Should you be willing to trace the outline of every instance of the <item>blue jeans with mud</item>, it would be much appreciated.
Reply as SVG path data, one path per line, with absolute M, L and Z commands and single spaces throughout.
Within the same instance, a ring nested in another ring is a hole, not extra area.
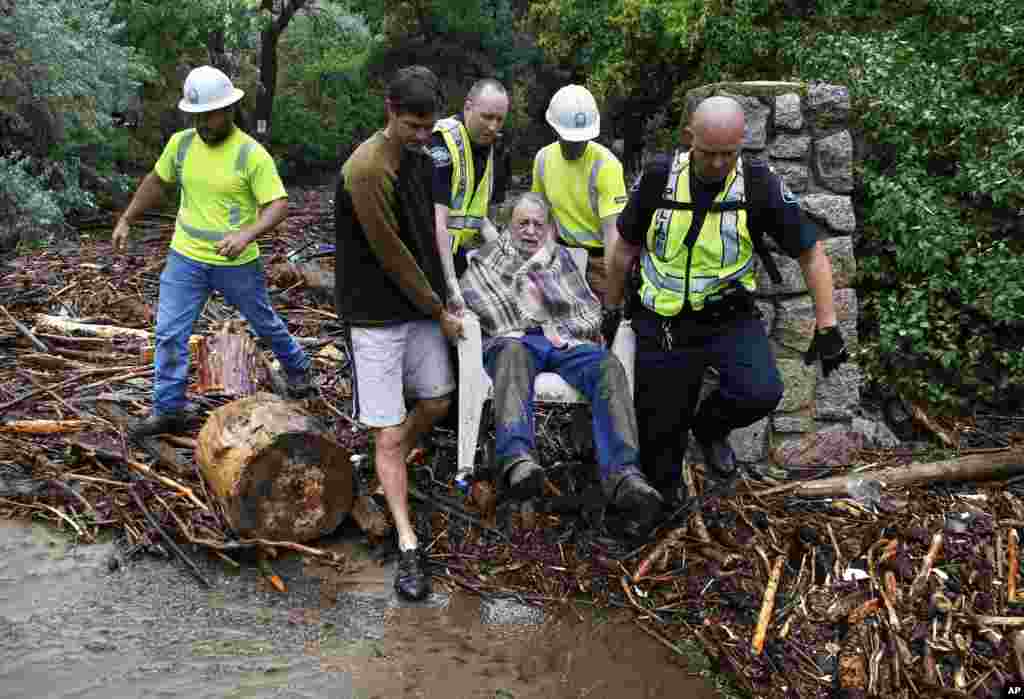
M 257 336 L 268 342 L 289 380 L 298 379 L 308 371 L 309 359 L 270 304 L 261 261 L 257 259 L 247 264 L 235 266 L 212 265 L 193 260 L 171 250 L 160 278 L 160 284 L 156 331 L 154 413 L 158 415 L 178 411 L 185 407 L 189 365 L 188 340 L 195 322 L 212 292 L 219 291 L 227 303 L 235 307 L 249 323 Z
M 494 409 L 496 429 L 496 459 L 500 475 L 523 458 L 536 459 L 534 411 L 534 382 L 540 372 L 555 372 L 590 401 L 599 474 L 606 491 L 612 490 L 625 475 L 638 474 L 638 431 L 635 413 L 625 371 L 618 359 L 600 345 L 589 343 L 570 348 L 557 348 L 538 331 L 519 338 L 498 338 L 491 341 L 484 352 L 484 367 L 494 384 Z

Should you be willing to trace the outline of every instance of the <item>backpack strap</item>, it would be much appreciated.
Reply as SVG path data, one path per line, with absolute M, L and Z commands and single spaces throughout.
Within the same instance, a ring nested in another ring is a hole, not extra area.
M 772 283 L 778 285 L 782 283 L 782 277 L 764 238 L 765 231 L 759 227 L 752 226 L 748 217 L 748 229 L 750 233 L 754 251 L 758 254 Z M 751 194 L 760 195 L 764 188 L 765 184 L 763 177 L 754 177 L 750 159 L 745 158 L 743 162 L 744 172 L 745 191 L 747 195 L 747 199 L 751 201 Z

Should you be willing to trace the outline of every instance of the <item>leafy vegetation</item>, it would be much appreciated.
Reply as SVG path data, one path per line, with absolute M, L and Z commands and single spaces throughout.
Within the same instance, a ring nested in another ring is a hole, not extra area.
M 722 80 L 787 79 L 834 82 L 850 87 L 861 149 L 856 202 L 862 230 L 858 234 L 863 351 L 859 359 L 874 383 L 960 413 L 985 403 L 1013 410 L 1024 409 L 1024 192 L 1024 5 L 1015 0 L 557 0 L 308 0 L 182 0 L 171 4 L 149 0 L 15 1 L 13 13 L 0 15 L 0 32 L 12 40 L 15 72 L 31 69 L 25 88 L 30 99 L 46 101 L 66 117 L 61 139 L 46 153 L 29 153 L 18 143 L 0 143 L 0 208 L 43 224 L 62 221 L 67 212 L 95 202 L 79 185 L 84 172 L 150 166 L 161 138 L 152 118 L 135 135 L 110 129 L 110 115 L 144 83 L 146 102 L 173 111 L 183 65 L 222 60 L 249 95 L 256 95 L 267 28 L 280 23 L 269 146 L 287 172 L 335 166 L 341 157 L 383 122 L 380 88 L 391 69 L 414 59 L 434 67 L 455 94 L 481 75 L 495 75 L 513 89 L 512 111 L 506 129 L 513 136 L 536 131 L 552 87 L 569 80 L 587 83 L 618 122 L 615 137 L 644 123 L 648 144 L 671 145 L 687 89 Z M 0 98 L 0 117 L 14 118 L 14 103 Z M 527 162 L 532 153 L 512 153 L 513 160 Z

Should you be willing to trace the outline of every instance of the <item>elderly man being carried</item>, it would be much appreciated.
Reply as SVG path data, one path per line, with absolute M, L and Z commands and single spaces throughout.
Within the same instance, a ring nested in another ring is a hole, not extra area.
M 638 465 L 638 428 L 625 370 L 619 360 L 603 346 L 601 338 L 602 307 L 566 248 L 556 243 L 549 205 L 542 194 L 524 193 L 514 206 L 510 224 L 498 238 L 485 244 L 470 260 L 460 282 L 466 306 L 479 316 L 484 339 L 484 367 L 493 382 L 499 492 L 505 498 L 523 500 L 541 495 L 544 473 L 536 459 L 533 407 L 535 378 L 539 372 L 554 372 L 587 397 L 592 407 L 594 438 L 603 492 L 609 503 L 620 512 L 625 534 L 643 536 L 659 515 L 663 498 L 648 484 Z

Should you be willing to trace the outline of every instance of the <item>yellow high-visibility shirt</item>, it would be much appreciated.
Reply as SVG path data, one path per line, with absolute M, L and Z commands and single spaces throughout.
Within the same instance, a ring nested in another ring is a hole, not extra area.
M 551 203 L 562 243 L 570 246 L 603 249 L 604 241 L 601 231 L 601 221 L 609 216 L 620 214 L 627 203 L 627 198 L 621 162 L 610 150 L 596 142 L 590 141 L 581 157 L 573 161 L 564 160 L 558 141 L 539 150 L 534 160 L 532 190 L 544 194 Z
M 181 201 L 170 247 L 180 254 L 203 263 L 219 265 L 243 265 L 259 257 L 259 248 L 255 242 L 249 244 L 237 258 L 229 259 L 215 252 L 223 237 L 257 221 L 260 207 L 287 195 L 273 160 L 265 148 L 236 126 L 226 140 L 212 147 L 203 142 L 193 128 L 175 133 L 168 142 L 154 168 L 156 174 L 163 182 L 180 185 Z

